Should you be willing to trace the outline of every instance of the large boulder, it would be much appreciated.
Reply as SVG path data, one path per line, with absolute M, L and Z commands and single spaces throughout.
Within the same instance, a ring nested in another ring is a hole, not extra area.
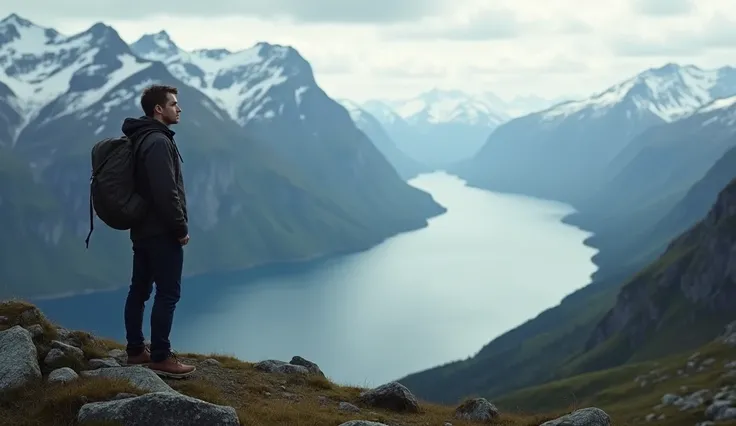
M 16 389 L 21 387 L 33 381 L 41 379 L 42 375 L 37 359 L 38 354 L 29 331 L 17 325 L 4 331 L 0 332 L 0 392 Z
M 465 420 L 480 422 L 490 422 L 499 415 L 499 411 L 494 405 L 484 398 L 477 398 L 464 401 L 455 411 L 455 418 Z
M 611 419 L 605 411 L 595 407 L 590 407 L 577 410 L 571 413 L 553 420 L 547 421 L 540 426 L 611 426 Z
M 114 367 L 83 371 L 81 374 L 88 377 L 95 377 L 118 378 L 127 379 L 133 385 L 139 389 L 149 392 L 162 392 L 177 393 L 154 372 L 148 368 L 140 366 L 129 366 L 127 367 Z
M 265 360 L 255 364 L 254 368 L 258 369 L 258 370 L 270 373 L 278 373 L 292 375 L 305 375 L 309 374 L 308 368 L 304 366 L 287 363 L 279 360 Z
M 411 412 L 415 413 L 419 412 L 419 405 L 415 396 L 404 386 L 397 382 L 391 382 L 361 393 L 359 401 L 372 407 L 387 409 L 399 412 Z
M 326 377 L 317 364 L 304 358 L 300 356 L 293 356 L 289 364 L 302 366 L 306 368 L 311 374 L 315 374 L 324 377 Z
M 208 426 L 212 425 L 223 426 L 240 426 L 239 420 L 235 408 L 214 404 L 184 395 L 165 392 L 155 392 L 136 397 L 100 402 L 89 403 L 82 406 L 77 416 L 78 424 L 83 425 L 87 422 L 116 422 L 126 426 Z M 107 371 L 111 369 L 98 370 L 96 371 Z

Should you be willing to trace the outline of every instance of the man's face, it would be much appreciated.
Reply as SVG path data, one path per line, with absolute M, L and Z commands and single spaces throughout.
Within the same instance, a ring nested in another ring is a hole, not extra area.
M 179 106 L 177 96 L 168 92 L 166 104 L 163 106 L 157 105 L 156 109 L 161 115 L 162 121 L 167 125 L 177 124 L 180 119 L 181 108 Z

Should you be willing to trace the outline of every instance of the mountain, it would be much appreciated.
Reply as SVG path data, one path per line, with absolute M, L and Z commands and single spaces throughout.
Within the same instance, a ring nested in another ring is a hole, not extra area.
M 13 197 L 0 205 L 0 216 L 9 217 L 8 228 L 17 225 L 18 259 L 11 269 L 2 269 L 3 295 L 32 296 L 124 285 L 129 278 L 130 245 L 125 232 L 115 232 L 99 224 L 88 251 L 83 250 L 83 241 L 88 229 L 89 154 L 92 144 L 105 137 L 118 136 L 124 117 L 141 115 L 138 99 L 144 86 L 154 82 L 177 85 L 183 110 L 181 123 L 176 127 L 187 187 L 192 238 L 184 271 L 187 275 L 250 267 L 268 263 L 296 261 L 365 249 L 396 233 L 425 226 L 427 218 L 445 211 L 429 195 L 406 184 L 368 138 L 356 128 L 346 110 L 330 98 L 315 84 L 310 65 L 292 48 L 261 43 L 230 58 L 232 67 L 214 71 L 213 86 L 189 86 L 171 73 L 175 66 L 137 56 L 112 28 L 99 22 L 80 34 L 65 36 L 12 14 L 0 22 L 0 80 L 8 89 L 0 111 L 15 111 L 21 119 L 10 117 L 15 124 L 0 156 L 7 181 L 13 181 Z M 28 281 L 18 278 L 35 267 L 49 279 Z M 213 94 L 231 91 L 239 97 L 229 104 Z M 33 193 L 37 190 L 50 197 L 50 202 Z M 32 217 L 24 214 L 32 208 L 37 212 Z
M 635 138 L 649 128 L 675 121 L 688 115 L 716 99 L 736 95 L 736 69 L 728 67 L 712 70 L 704 70 L 691 65 L 683 66 L 668 64 L 662 67 L 647 70 L 587 99 L 567 102 L 539 112 L 514 119 L 496 128 L 483 146 L 473 158 L 457 166 L 453 170 L 472 185 L 495 190 L 519 193 L 571 203 L 577 206 L 597 191 L 604 183 L 613 178 L 627 162 L 617 159 L 620 154 L 632 159 L 644 147 Z
M 647 157 L 647 144 L 671 147 L 649 157 L 650 165 L 638 168 L 639 177 L 629 181 L 626 194 L 634 198 L 619 210 L 617 202 L 600 198 L 596 215 L 587 214 L 585 210 L 565 220 L 596 233 L 585 242 L 600 249 L 594 260 L 599 267 L 590 284 L 565 297 L 559 304 L 544 311 L 534 318 L 496 338 L 471 357 L 412 374 L 400 380 L 424 398 L 436 401 L 454 401 L 470 394 L 480 394 L 491 397 L 504 394 L 510 391 L 566 377 L 580 371 L 568 366 L 572 357 L 585 351 L 585 344 L 598 324 L 615 305 L 620 288 L 640 271 L 656 260 L 667 248 L 669 242 L 705 216 L 725 184 L 734 178 L 732 158 L 733 135 L 734 125 L 732 105 L 728 99 L 721 99 L 696 108 L 679 119 L 648 126 L 626 146 L 640 145 L 641 161 Z M 511 126 L 523 128 L 519 121 L 531 123 L 540 118 L 533 114 L 501 126 L 491 137 Z M 515 182 L 509 179 L 493 182 L 496 187 L 503 185 L 508 189 Z M 621 179 L 636 168 L 621 167 Z M 722 77 L 730 69 L 725 69 L 714 74 Z M 583 204 L 589 209 L 596 207 L 595 203 Z M 581 128 L 586 118 L 579 116 Z M 652 76 L 651 70 L 639 76 Z M 678 178 L 666 179 L 679 173 Z
M 721 190 L 707 215 L 670 243 L 660 258 L 642 271 L 622 287 L 614 306 L 598 323 L 586 342 L 585 352 L 571 361 L 575 372 L 583 372 L 615 366 L 629 362 L 645 360 L 693 349 L 715 338 L 720 329 L 736 319 L 733 302 L 736 297 L 736 279 L 733 274 L 734 264 L 732 253 L 736 243 L 736 180 L 732 180 L 725 188 Z M 732 152 L 717 168 L 734 170 L 734 156 Z M 715 171 L 709 174 L 709 180 L 723 175 Z M 707 181 L 702 186 L 710 186 Z
M 638 270 L 663 252 L 670 240 L 703 217 L 715 199 L 715 195 L 731 179 L 726 173 L 720 181 L 705 187 L 698 183 L 718 161 L 723 162 L 723 155 L 736 146 L 736 97 L 716 99 L 680 120 L 652 127 L 633 139 L 630 146 L 637 146 L 636 152 L 628 162 L 621 160 L 630 156 L 626 149 L 610 164 L 618 171 L 614 178 L 603 185 L 587 200 L 579 206 L 581 211 L 565 219 L 568 223 L 596 232 L 589 242 L 601 249 L 595 260 L 603 274 L 608 267 L 619 269 L 625 264 Z
M 453 162 L 470 157 L 478 150 L 492 129 L 509 118 L 506 114 L 496 110 L 486 97 L 477 97 L 462 92 L 434 89 L 409 99 L 394 101 L 385 101 L 373 100 L 362 103 L 361 107 L 376 117 L 402 150 L 418 161 L 434 167 L 443 167 Z
M 355 124 L 376 146 L 386 158 L 394 167 L 402 178 L 406 180 L 410 179 L 421 173 L 430 171 L 429 168 L 414 160 L 398 148 L 396 144 L 388 135 L 379 121 L 364 109 L 354 102 L 347 100 L 338 100 L 348 111 Z

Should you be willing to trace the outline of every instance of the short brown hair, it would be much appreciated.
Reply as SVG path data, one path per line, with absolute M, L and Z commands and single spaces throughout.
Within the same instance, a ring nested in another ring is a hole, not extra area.
M 151 85 L 144 89 L 140 101 L 144 114 L 149 117 L 153 117 L 154 113 L 154 109 L 156 105 L 166 106 L 167 98 L 167 94 L 178 95 L 178 90 L 176 87 L 164 85 Z

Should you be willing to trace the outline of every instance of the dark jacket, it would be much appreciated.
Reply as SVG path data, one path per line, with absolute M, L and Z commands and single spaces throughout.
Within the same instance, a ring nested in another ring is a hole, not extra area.
M 169 234 L 178 239 L 188 236 L 188 220 L 185 191 L 180 161 L 181 157 L 174 141 L 174 131 L 155 119 L 144 116 L 139 118 L 126 118 L 122 125 L 122 132 L 133 141 L 136 156 L 135 173 L 136 190 L 149 204 L 148 212 L 142 221 L 130 229 L 130 238 L 134 241 L 164 234 Z M 140 136 L 151 130 L 144 138 L 140 141 Z

